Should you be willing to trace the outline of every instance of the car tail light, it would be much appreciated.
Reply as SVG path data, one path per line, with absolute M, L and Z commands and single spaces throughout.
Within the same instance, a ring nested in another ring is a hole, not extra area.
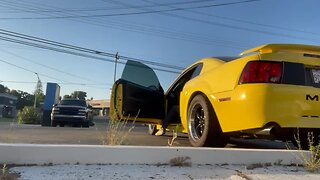
M 248 62 L 248 63 L 243 71 L 242 75 L 240 79 L 239 84 L 250 83 L 280 83 L 281 81 L 283 70 L 282 62 L 259 61 L 250 61 L 252 62 Z

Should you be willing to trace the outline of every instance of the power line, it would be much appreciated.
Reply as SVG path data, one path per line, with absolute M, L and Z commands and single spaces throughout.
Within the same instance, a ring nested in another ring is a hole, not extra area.
M 233 29 L 246 31 L 264 34 L 275 36 L 285 37 L 295 39 L 313 40 L 317 40 L 316 39 L 310 38 L 299 37 L 292 35 L 285 34 L 281 33 L 271 32 L 259 29 L 253 29 L 246 27 L 241 27 L 233 25 L 211 21 L 203 19 L 194 18 L 194 17 L 183 16 L 178 14 L 174 14 L 166 12 L 160 12 L 160 14 L 167 16 L 174 17 L 180 19 L 182 19 L 205 24 L 217 26 Z M 143 1 L 152 3 L 156 5 L 159 5 L 159 3 L 151 2 L 147 0 L 143 0 Z M 188 11 L 188 9 L 184 9 L 187 11 Z
M 180 40 L 198 43 L 212 45 L 219 45 L 219 47 L 238 49 L 240 48 L 242 49 L 251 45 L 244 46 L 245 42 L 239 42 L 240 46 L 232 45 L 235 41 L 216 39 L 212 39 L 212 36 L 209 37 L 199 36 L 199 34 L 192 33 L 184 33 L 180 31 L 172 31 L 167 28 L 163 29 L 156 29 L 148 25 L 140 25 L 136 23 L 132 24 L 124 23 L 124 21 L 118 22 L 120 21 L 113 21 L 109 19 L 107 23 L 96 18 L 88 20 L 84 19 L 66 19 L 66 20 L 78 22 L 103 27 L 119 29 L 124 31 L 141 33 L 150 35 L 172 39 Z M 43 8 L 43 7 L 47 8 L 47 5 L 42 5 L 40 8 L 41 3 L 37 3 L 38 7 L 33 4 L 28 4 L 25 6 L 18 3 L 12 4 L 12 9 L 17 9 L 18 7 L 23 8 L 28 8 L 33 7 L 37 9 Z M 67 13 L 69 15 L 76 15 L 73 13 Z M 47 15 L 48 16 L 53 17 L 52 13 Z M 42 13 L 37 13 L 35 14 L 46 15 Z M 60 10 L 64 10 L 66 9 L 57 8 Z M 131 6 L 128 8 L 132 8 L 136 6 Z M 53 10 L 52 8 L 47 10 Z M 10 2 L 5 2 L 8 3 Z
M 20 66 L 14 64 L 9 62 L 2 59 L 0 59 L 1 62 L 8 64 L 17 68 L 19 68 L 32 73 L 34 74 L 38 74 L 45 77 L 56 80 L 63 81 L 65 80 L 63 80 L 53 77 L 40 73 L 36 72 Z M 64 81 L 66 82 L 68 82 L 68 81 Z
M 22 60 L 24 60 L 38 65 L 52 70 L 54 71 L 68 75 L 72 77 L 74 77 L 82 79 L 89 81 L 93 81 L 89 79 L 88 78 L 79 76 L 74 74 L 72 74 L 68 72 L 63 71 L 57 68 L 52 67 L 44 64 L 33 61 L 27 58 L 23 57 L 11 52 L 1 49 L 0 51 L 4 52 L 5 53 L 9 54 Z
M 92 59 L 108 62 L 114 63 L 114 60 L 100 57 L 92 56 L 94 55 L 89 55 L 82 53 L 74 52 L 62 49 L 50 47 L 43 45 L 41 45 L 33 43 L 23 41 L 10 38 L 0 36 L 0 40 L 2 40 L 15 43 L 21 44 L 38 48 L 40 48 L 44 49 L 58 52 L 68 54 L 79 56 Z M 151 68 L 158 71 L 159 71 L 171 73 L 178 74 L 180 74 L 180 72 L 171 70 L 164 69 L 153 67 Z M 124 62 L 118 61 L 120 62 L 117 63 L 124 64 L 126 63 Z
M 312 32 L 306 31 L 299 29 L 290 28 L 279 26 L 267 24 L 265 24 L 253 22 L 246 20 L 235 18 L 226 17 L 217 15 L 210 14 L 202 11 L 197 11 L 189 9 L 188 10 L 184 10 L 184 11 L 193 13 L 194 14 L 203 15 L 220 19 L 225 20 L 227 20 L 239 23 L 239 22 L 242 23 L 259 26 L 282 30 L 291 31 L 303 33 L 316 35 L 320 35 L 320 34 Z M 166 6 L 171 8 L 175 8 L 177 7 L 173 5 L 175 4 L 170 4 L 156 3 L 152 1 L 148 0 L 141 0 L 145 2 L 152 3 L 152 5 Z
M 93 54 L 97 55 L 110 57 L 115 58 L 116 54 L 104 52 L 86 48 L 81 47 L 67 44 L 58 42 L 57 41 L 53 41 L 46 39 L 36 37 L 18 33 L 1 29 L 0 30 L 0 34 L 26 40 L 44 44 L 49 45 L 55 46 L 61 48 L 65 48 L 77 51 Z M 174 69 L 181 70 L 185 69 L 182 67 L 161 63 L 135 58 L 131 58 L 131 60 L 138 61 L 148 64 L 161 67 L 169 68 Z M 128 61 L 129 57 L 123 56 L 119 56 L 120 59 L 124 59 Z M 107 61 L 112 61 L 113 63 L 113 60 L 109 60 Z
M 134 15 L 149 14 L 165 12 L 180 11 L 190 9 L 198 9 L 214 7 L 231 5 L 238 4 L 248 3 L 250 2 L 261 1 L 259 0 L 244 0 L 242 1 L 234 2 L 217 4 L 205 5 L 192 7 L 178 8 L 169 9 L 163 10 L 156 10 L 140 12 L 121 13 L 105 14 L 85 15 L 62 16 L 42 17 L 1 17 L 0 20 L 27 20 L 46 19 L 63 19 L 70 18 L 68 19 L 75 18 L 84 18 L 103 17 L 122 16 Z
M 25 10 L 7 11 L 0 11 L 0 13 L 22 13 L 20 12 L 27 13 L 37 13 L 42 12 L 49 13 L 53 13 L 76 12 L 89 12 L 93 11 L 94 12 L 98 11 L 115 10 L 125 10 L 132 9 L 132 8 L 116 7 L 102 7 L 98 8 L 85 8 L 58 10 L 41 10 L 37 9 Z M 149 7 L 155 7 L 173 5 L 180 5 L 193 4 L 207 2 L 216 1 L 218 0 L 191 0 L 193 1 L 176 2 L 158 5 L 152 5 L 138 6 L 134 7 L 134 8 Z M 0 4 L 0 6 L 4 7 L 8 7 L 3 4 Z M 107 2 L 109 1 L 105 1 L 103 2 Z
M 239 23 L 239 22 L 242 23 L 253 25 L 270 28 L 281 30 L 296 32 L 315 35 L 320 35 L 319 33 L 312 32 L 308 31 L 306 31 L 299 29 L 291 28 L 280 26 L 268 24 L 264 24 L 250 21 L 245 20 L 236 18 L 232 18 L 223 16 L 215 15 L 203 12 L 196 11 L 192 10 L 187 10 L 185 11 L 191 12 L 195 14 L 205 15 L 211 17 L 213 17 L 224 20 L 227 20 Z
M 74 85 L 89 86 L 106 86 L 110 87 L 113 85 L 111 84 L 89 84 L 85 83 L 73 82 L 68 82 L 70 83 L 64 82 L 56 82 L 57 84 L 70 85 Z M 22 81 L 6 80 L 0 80 L 0 82 L 12 83 L 25 84 L 35 84 L 38 82 L 36 81 Z M 50 81 L 43 81 L 43 83 L 47 83 Z
M 114 56 L 116 56 L 112 54 L 99 51 L 83 48 L 76 46 L 68 45 L 63 43 L 59 43 L 54 41 L 49 41 L 49 43 L 47 43 L 45 39 L 41 39 L 31 36 L 27 36 L 27 38 L 23 37 L 25 36 L 21 34 L 15 35 L 17 34 L 13 32 L 0 29 L 0 34 L 3 34 L 10 37 L 0 36 L 0 40 L 2 40 L 20 44 L 31 46 L 35 47 L 54 51 L 64 53 L 90 58 L 98 60 L 110 62 L 114 63 L 114 60 L 106 58 L 98 57 L 97 55 L 105 56 L 109 56 L 110 58 L 110 55 Z M 149 61 L 134 58 L 118 56 L 123 60 L 133 60 L 138 61 L 138 60 L 150 65 L 155 66 L 180 70 L 184 69 L 182 68 L 171 65 L 160 63 Z M 175 73 L 179 74 L 180 72 L 175 71 L 166 69 L 156 68 L 158 67 L 153 67 L 154 70 L 162 71 L 164 72 Z M 120 62 L 118 63 L 125 64 L 125 62 L 118 61 Z M 77 51 L 71 51 L 67 49 L 75 50 Z M 9 38 L 13 35 L 14 38 Z M 16 38 L 19 38 L 23 40 L 15 39 Z M 39 43 L 34 43 L 33 41 L 37 42 Z M 10 32 L 11 33 L 6 33 L 6 32 Z M 94 54 L 95 55 L 90 55 L 90 54 Z M 43 44 L 38 44 L 41 43 Z M 63 44 L 62 46 L 60 45 Z M 52 46 L 47 46 L 50 45 Z M 89 54 L 84 54 L 87 53 Z
M 123 28 L 118 26 L 124 26 L 119 22 L 114 22 L 117 27 L 112 27 L 126 31 L 139 32 L 137 33 L 146 32 L 152 35 L 158 34 L 159 36 L 172 39 L 184 40 L 185 41 L 199 42 L 203 44 L 219 44 L 220 47 L 235 48 L 239 49 L 245 46 L 238 46 L 230 45 L 230 43 L 226 44 L 215 40 L 210 42 L 205 38 L 198 39 L 188 35 L 183 36 L 185 37 L 181 37 L 181 33 L 172 34 L 168 35 L 160 32 L 156 32 L 153 30 L 146 30 L 147 26 L 145 27 L 138 28 L 138 30 L 132 30 L 135 28 L 131 27 Z M 217 26 L 234 29 L 259 33 L 275 36 L 297 39 L 314 40 L 316 39 L 299 37 L 280 33 L 273 33 L 268 31 L 257 29 L 253 29 L 246 27 L 245 28 L 227 24 L 223 23 L 219 23 L 211 21 L 206 20 L 187 17 L 181 17 L 181 15 L 177 15 L 166 13 L 161 13 L 164 14 L 170 15 L 177 18 L 193 21 L 207 24 Z M 69 19 L 75 21 L 82 22 L 93 25 L 108 27 L 112 26 L 112 22 L 108 21 L 108 24 L 97 24 L 90 21 L 85 22 L 80 20 L 74 19 Z M 279 27 L 279 29 L 299 32 L 312 34 L 317 35 L 317 33 L 314 33 L 305 31 L 301 31 L 294 29 L 290 29 L 282 27 L 283 28 Z M 164 6 L 173 7 L 174 3 L 162 4 L 151 2 L 154 4 L 151 6 Z M 204 15 L 211 15 L 206 13 L 189 10 L 184 10 L 186 11 Z M 145 6 L 130 6 L 126 9 L 138 8 L 142 8 Z M 270 27 L 273 25 L 267 25 L 263 27 Z M 12 6 L 17 7 L 17 2 Z M 29 4 L 26 9 L 34 4 Z M 249 21 L 239 21 L 245 23 Z M 53 17 L 50 13 L 48 16 Z M 121 2 L 115 1 L 119 4 Z M 35 9 L 39 11 L 39 8 Z M 227 18 L 219 16 L 221 18 Z M 252 21 L 251 24 L 255 24 Z M 246 47 L 253 45 L 247 45 Z M 241 43 L 242 45 L 245 43 Z M 109 1 L 104 1 L 107 2 Z M 215 17 L 217 16 L 212 16 Z M 272 27 L 275 28 L 277 27 Z

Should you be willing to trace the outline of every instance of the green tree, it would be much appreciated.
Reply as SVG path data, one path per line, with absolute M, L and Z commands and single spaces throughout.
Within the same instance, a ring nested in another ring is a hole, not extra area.
M 67 94 L 63 96 L 63 99 L 68 99 L 73 98 L 69 95 Z
M 11 89 L 10 94 L 17 97 L 17 104 L 16 108 L 19 110 L 23 109 L 26 106 L 32 106 L 34 103 L 34 95 L 28 93 L 20 90 L 12 90 Z
M 82 91 L 73 91 L 75 92 L 71 93 L 71 98 L 77 98 L 83 100 L 85 100 L 87 96 L 87 93 Z
M 12 95 L 16 97 L 17 97 L 17 104 L 16 106 L 17 110 L 21 110 L 22 109 L 26 106 L 32 106 L 34 103 L 34 95 L 28 93 L 20 90 L 11 90 L 7 87 L 1 84 L 0 85 L 0 93 L 7 93 Z M 43 93 L 42 92 L 42 96 L 39 97 L 40 101 L 42 99 L 43 101 L 44 97 Z
M 0 85 L 0 93 L 9 93 L 10 91 L 11 90 L 7 87 L 1 84 Z

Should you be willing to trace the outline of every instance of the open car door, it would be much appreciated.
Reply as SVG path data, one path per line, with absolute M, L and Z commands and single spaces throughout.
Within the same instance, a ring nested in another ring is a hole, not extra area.
M 113 84 L 110 105 L 110 116 L 112 120 L 125 120 L 138 122 L 142 123 L 153 124 L 160 124 L 164 117 L 165 107 L 165 103 L 164 92 L 154 71 L 149 67 L 139 62 L 133 61 L 127 61 L 122 74 L 122 77 Z

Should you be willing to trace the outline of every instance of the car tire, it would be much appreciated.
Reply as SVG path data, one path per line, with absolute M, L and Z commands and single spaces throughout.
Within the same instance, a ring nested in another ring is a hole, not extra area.
M 227 143 L 227 138 L 223 134 L 219 123 L 216 115 L 208 99 L 203 95 L 196 95 L 191 101 L 188 108 L 188 134 L 189 140 L 192 146 L 197 147 L 224 147 Z
M 58 124 L 54 121 L 51 121 L 51 125 L 52 127 L 56 127 L 57 125 Z
M 89 122 L 83 122 L 82 125 L 82 127 L 89 128 Z
M 151 135 L 155 135 L 158 130 L 157 127 L 157 125 L 152 124 L 148 124 L 148 134 Z

